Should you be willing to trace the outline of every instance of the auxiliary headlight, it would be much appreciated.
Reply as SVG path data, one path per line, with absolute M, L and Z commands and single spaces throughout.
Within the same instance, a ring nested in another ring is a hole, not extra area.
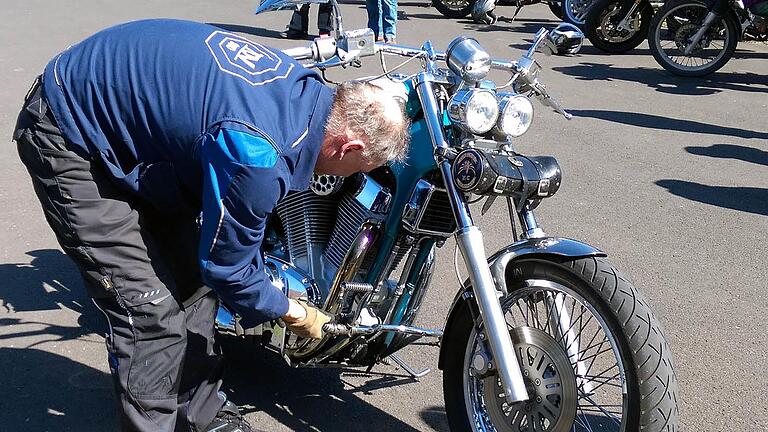
M 499 113 L 499 105 L 493 92 L 486 90 L 467 88 L 456 92 L 449 103 L 448 112 L 450 119 L 474 134 L 483 134 L 491 130 L 496 123 Z
M 499 94 L 499 110 L 500 112 L 496 126 L 495 133 L 505 136 L 519 137 L 524 134 L 529 128 L 532 123 L 534 115 L 533 105 L 527 97 L 522 95 L 511 93 Z

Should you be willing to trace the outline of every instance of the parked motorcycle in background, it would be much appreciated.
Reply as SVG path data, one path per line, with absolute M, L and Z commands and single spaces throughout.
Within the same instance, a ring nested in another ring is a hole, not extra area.
M 660 3 L 653 4 L 648 0 L 595 0 L 586 15 L 584 27 L 584 32 L 592 45 L 603 51 L 610 53 L 622 53 L 633 49 L 640 45 L 646 38 L 654 12 L 655 7 L 659 7 Z
M 432 3 L 441 14 L 449 18 L 457 19 L 464 18 L 471 15 L 472 20 L 477 23 L 486 24 L 493 24 L 497 21 L 497 17 L 494 11 L 497 6 L 515 6 L 515 10 L 512 19 L 515 19 L 520 11 L 524 6 L 541 3 L 547 4 L 552 13 L 559 19 L 563 19 L 561 0 L 433 0 Z
M 666 70 L 676 75 L 694 77 L 704 76 L 716 71 L 726 64 L 734 54 L 738 43 L 746 34 L 757 40 L 768 40 L 768 33 L 766 29 L 768 13 L 763 2 L 752 4 L 753 9 L 762 7 L 765 16 L 759 16 L 752 13 L 741 0 L 715 0 L 705 3 L 699 0 L 669 0 L 654 17 L 648 32 L 648 41 L 651 52 L 658 63 Z
M 563 20 L 583 28 L 586 23 L 586 17 L 596 0 L 562 0 L 562 8 Z
M 450 429 L 455 432 L 570 431 L 674 431 L 678 423 L 677 385 L 669 346 L 647 300 L 606 259 L 606 253 L 576 240 L 546 235 L 533 210 L 558 192 L 563 177 L 555 157 L 524 155 L 515 150 L 514 140 L 527 132 L 534 118 L 533 98 L 567 118 L 571 117 L 541 84 L 536 52 L 568 54 L 578 52 L 584 36 L 570 24 L 538 32 L 529 50 L 516 61 L 493 59 L 474 38 L 458 37 L 440 52 L 427 40 L 419 48 L 375 42 L 371 29 L 344 31 L 336 2 L 335 38 L 316 38 L 311 45 L 283 51 L 317 70 L 356 66 L 367 57 L 380 56 L 384 82 L 403 103 L 412 122 L 408 159 L 350 177 L 316 176 L 309 190 L 291 193 L 279 202 L 264 239 L 263 254 L 274 285 L 291 298 L 310 302 L 333 317 L 322 340 L 305 340 L 289 333 L 279 321 L 265 323 L 254 329 L 241 329 L 237 316 L 222 304 L 216 322 L 220 331 L 241 338 L 255 338 L 297 367 L 373 367 L 386 360 L 396 363 L 416 379 L 429 371 L 417 371 L 397 356 L 399 350 L 424 339 L 440 347 L 438 366 L 443 369 L 443 390 Z M 434 287 L 455 295 L 443 329 L 425 329 L 414 325 L 430 284 L 437 253 L 434 252 L 453 236 L 469 276 L 455 287 Z M 486 258 L 483 236 L 469 205 L 484 198 L 483 212 L 499 201 L 507 206 L 513 243 Z M 302 0 L 264 0 L 257 12 L 290 8 Z M 384 55 L 406 57 L 406 61 L 389 70 Z M 407 76 L 395 72 L 406 64 L 420 65 L 419 71 Z M 492 69 L 504 75 L 501 85 L 487 78 Z

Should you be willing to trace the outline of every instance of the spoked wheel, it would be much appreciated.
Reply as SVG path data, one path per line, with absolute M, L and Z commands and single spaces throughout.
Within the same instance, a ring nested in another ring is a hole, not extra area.
M 565 21 L 581 27 L 585 24 L 585 19 L 593 1 L 594 0 L 562 0 L 562 19 Z
M 530 398 L 523 402 L 511 404 L 506 400 L 482 331 L 477 331 L 467 307 L 444 335 L 444 393 L 449 423 L 452 431 L 497 432 L 675 431 L 677 427 L 676 382 L 669 350 L 658 323 L 642 296 L 604 260 L 591 258 L 561 263 L 532 259 L 521 260 L 507 273 L 509 293 L 501 302 Z
M 436 9 L 443 15 L 448 18 L 457 19 L 463 18 L 469 15 L 476 0 L 434 0 L 433 3 Z
M 691 39 L 701 27 L 708 12 L 707 7 L 702 3 L 688 0 L 668 3 L 654 16 L 648 35 L 650 49 L 657 62 L 666 70 L 677 75 L 694 77 L 707 75 L 721 68 L 732 57 L 737 45 L 739 25 L 730 16 L 720 17 L 715 21 L 696 45 L 687 50 L 691 44 Z
M 597 0 L 593 5 L 586 18 L 585 29 L 585 34 L 592 44 L 599 49 L 611 53 L 622 53 L 635 48 L 645 40 L 653 15 L 653 9 L 649 1 L 644 1 L 637 6 L 627 20 L 625 25 L 619 28 L 619 23 L 624 17 L 618 16 L 622 9 L 622 1 L 616 0 Z

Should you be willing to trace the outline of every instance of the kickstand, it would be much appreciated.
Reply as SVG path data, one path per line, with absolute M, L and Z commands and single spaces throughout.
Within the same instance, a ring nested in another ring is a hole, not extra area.
M 393 361 L 414 379 L 418 379 L 425 376 L 431 372 L 431 368 L 426 368 L 421 371 L 417 372 L 413 367 L 408 364 L 401 358 L 395 354 L 391 354 L 388 358 Z

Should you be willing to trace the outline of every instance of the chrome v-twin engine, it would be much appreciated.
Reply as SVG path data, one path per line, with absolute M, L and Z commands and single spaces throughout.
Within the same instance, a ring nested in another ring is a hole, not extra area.
M 390 207 L 391 195 L 388 189 L 383 187 L 370 177 L 363 173 L 347 178 L 314 175 L 310 190 L 291 193 L 278 204 L 276 212 L 283 229 L 287 243 L 288 259 L 294 268 L 303 272 L 313 281 L 319 292 L 318 296 L 308 295 L 308 298 L 319 306 L 325 306 L 340 267 L 351 249 L 355 239 L 366 224 L 379 225 L 387 215 Z

